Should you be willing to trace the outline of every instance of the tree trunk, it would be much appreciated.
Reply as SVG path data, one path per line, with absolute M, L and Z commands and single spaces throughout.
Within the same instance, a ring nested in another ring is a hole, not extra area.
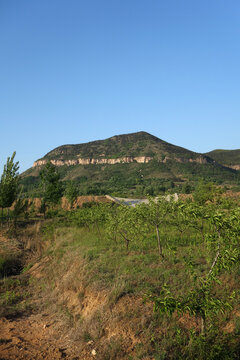
M 215 257 L 210 269 L 209 274 L 208 272 L 208 276 L 211 274 L 217 262 L 218 258 L 220 254 L 220 251 L 218 250 Z
M 156 225 L 156 230 L 157 236 L 158 246 L 159 256 L 163 257 L 161 258 L 165 257 L 163 255 L 162 247 L 160 239 L 159 230 L 158 225 Z
M 126 237 L 125 233 L 119 232 L 123 239 L 124 239 L 126 246 L 127 251 L 128 251 L 130 240 Z
M 126 246 L 127 252 L 129 247 L 129 243 L 130 241 L 126 238 L 125 237 Z
M 208 276 L 211 274 L 214 268 L 217 263 L 217 261 L 220 255 L 220 235 L 221 237 L 219 230 L 218 232 L 218 241 L 217 252 L 214 259 L 208 274 Z
M 204 229 L 204 225 L 203 221 L 201 221 L 200 230 L 203 243 L 204 241 L 205 243 Z
M 201 335 L 205 336 L 206 332 L 206 320 L 205 315 L 201 317 Z
M 102 239 L 102 235 L 100 229 L 100 228 L 97 222 L 95 222 L 95 225 L 97 229 L 98 234 L 100 238 L 101 239 Z
M 10 225 L 10 219 L 9 206 L 7 209 L 7 215 L 8 221 L 7 219 L 8 223 L 8 228 Z

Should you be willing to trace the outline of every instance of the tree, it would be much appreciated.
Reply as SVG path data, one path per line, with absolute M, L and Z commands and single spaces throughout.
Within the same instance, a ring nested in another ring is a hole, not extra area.
M 121 204 L 120 206 L 116 206 L 112 207 L 108 213 L 107 222 L 106 226 L 107 232 L 111 238 L 115 240 L 120 239 L 125 242 L 126 250 L 129 251 L 129 244 L 134 241 L 138 242 L 146 236 L 146 227 L 142 220 L 142 218 L 136 208 L 131 207 Z
M 184 194 L 190 194 L 192 190 L 192 188 L 190 184 L 188 183 L 186 183 L 184 184 L 182 189 Z
M 3 208 L 9 208 L 13 203 L 16 199 L 18 194 L 19 188 L 19 176 L 18 172 L 19 168 L 19 162 L 14 162 L 14 157 L 15 159 L 16 152 L 14 152 L 11 158 L 9 157 L 7 158 L 7 162 L 4 166 L 4 169 L 1 177 L 0 186 L 0 205 L 3 212 Z
M 224 271 L 230 272 L 233 265 L 239 261 L 239 256 L 238 239 L 240 226 L 239 225 L 239 218 L 237 212 L 229 215 L 216 211 L 208 214 L 208 220 L 212 227 L 209 227 L 208 240 L 209 244 L 213 251 L 213 255 L 207 271 L 201 275 L 196 271 L 195 266 L 191 260 L 187 263 L 192 280 L 192 286 L 183 296 L 174 296 L 169 290 L 166 284 L 162 287 L 159 295 L 150 295 L 150 299 L 154 302 L 154 311 L 161 313 L 167 313 L 171 316 L 175 311 L 179 314 L 189 313 L 190 316 L 197 317 L 201 323 L 201 335 L 206 336 L 207 326 L 218 313 L 223 313 L 227 310 L 232 309 L 232 302 L 235 296 L 234 292 L 226 297 L 228 298 L 223 300 L 216 295 L 216 289 L 217 285 L 221 285 L 220 276 Z
M 63 189 L 62 184 L 60 180 L 60 176 L 58 172 L 56 167 L 49 161 L 40 172 L 41 184 L 41 185 L 43 189 L 43 201 L 47 204 L 57 204 L 61 198 L 62 197 Z
M 159 197 L 155 199 L 149 197 L 149 203 L 147 204 L 143 204 L 139 205 L 138 209 L 139 215 L 146 224 L 155 229 L 157 239 L 159 256 L 163 258 L 164 257 L 163 250 L 162 242 L 160 237 L 160 233 L 159 231 L 167 216 L 172 213 L 173 209 L 173 202 L 170 196 L 169 200 L 165 197 Z
M 209 216 L 208 213 L 208 205 L 201 205 L 197 202 L 192 202 L 187 204 L 186 203 L 185 211 L 186 215 L 189 220 L 189 226 L 190 226 L 196 229 L 197 231 L 201 236 L 203 241 L 205 240 L 205 234 L 206 222 Z
M 28 216 L 28 209 L 31 204 L 32 203 L 29 203 L 28 199 L 23 200 L 25 199 L 18 198 L 15 203 L 13 209 L 12 214 L 14 221 L 14 226 L 16 229 L 17 221 L 18 217 L 22 214 L 24 214 L 25 218 L 29 217 Z
M 201 335 L 205 336 L 206 334 L 208 322 L 212 319 L 219 313 L 223 313 L 227 310 L 232 310 L 232 301 L 235 296 L 234 292 L 226 297 L 228 299 L 223 300 L 216 295 L 216 284 L 221 285 L 221 282 L 218 276 L 222 270 L 230 270 L 233 264 L 235 264 L 238 260 L 239 255 L 237 251 L 230 253 L 227 249 L 222 252 L 222 257 L 215 258 L 210 269 L 206 274 L 199 276 L 193 267 L 194 266 L 190 263 L 191 268 L 190 268 L 193 281 L 193 286 L 182 296 L 174 296 L 169 290 L 166 284 L 164 284 L 158 296 L 152 295 L 146 298 L 154 302 L 154 311 L 171 315 L 175 312 L 182 314 L 186 313 L 199 319 L 201 323 Z
M 72 181 L 71 181 L 67 183 L 64 194 L 69 202 L 72 209 L 73 204 L 76 199 L 78 194 L 78 190 L 76 184 Z
M 194 193 L 193 192 L 193 197 L 194 201 L 200 205 L 203 205 L 207 203 L 216 202 L 221 194 L 222 190 L 212 183 L 211 182 L 205 183 L 202 181 L 200 181 Z
M 185 202 L 180 201 L 173 204 L 173 213 L 172 220 L 173 224 L 176 228 L 176 229 L 180 234 L 180 238 L 182 239 L 184 232 L 189 228 L 189 224 L 190 220 L 189 219 L 188 208 L 188 204 Z

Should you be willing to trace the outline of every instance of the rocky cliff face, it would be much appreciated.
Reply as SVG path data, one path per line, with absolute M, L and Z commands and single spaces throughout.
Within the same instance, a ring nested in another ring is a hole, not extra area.
M 206 158 L 207 157 L 200 156 L 194 159 L 193 158 L 185 159 L 187 158 L 182 158 L 174 157 L 176 158 L 171 158 L 167 156 L 161 161 L 164 163 L 169 162 L 167 161 L 173 160 L 179 163 L 189 163 L 187 162 L 193 163 L 206 164 L 211 161 Z
M 114 159 L 108 158 L 83 158 L 64 160 L 53 160 L 55 159 L 50 160 L 53 165 L 57 166 L 61 166 L 88 165 L 108 164 L 115 165 L 113 164 L 124 163 L 131 163 L 135 162 L 140 163 L 147 163 L 153 159 L 152 157 L 143 156 L 139 157 L 133 157 L 129 156 L 127 157 L 123 157 Z M 195 159 L 189 158 L 191 159 L 177 158 L 171 159 L 170 157 L 166 157 L 162 160 L 163 164 L 170 160 L 173 160 L 177 162 L 184 163 L 188 162 L 195 163 L 205 164 L 208 162 L 206 158 L 201 156 Z M 44 159 L 43 159 L 35 162 L 34 161 L 33 167 L 41 166 L 46 164 L 48 160 Z
M 240 170 L 240 165 L 225 165 L 223 166 L 228 167 L 235 170 Z
M 143 156 L 141 157 L 125 157 L 113 159 L 101 158 L 97 159 L 91 158 L 81 158 L 70 160 L 50 160 L 53 165 L 57 166 L 61 166 L 68 165 L 66 166 L 79 165 L 86 165 L 107 164 L 128 163 L 136 162 L 139 163 L 148 163 L 151 159 L 152 161 L 152 157 L 149 157 Z M 33 167 L 45 165 L 46 164 L 48 160 L 42 159 L 44 160 L 39 160 L 35 162 L 34 161 Z

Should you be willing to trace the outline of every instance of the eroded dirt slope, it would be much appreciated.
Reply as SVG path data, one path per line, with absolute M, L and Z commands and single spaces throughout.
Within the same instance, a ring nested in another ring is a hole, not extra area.
M 77 349 L 62 330 L 64 324 L 56 323 L 54 317 L 44 310 L 43 301 L 34 291 L 29 281 L 30 276 L 25 274 L 7 276 L 0 280 L 0 360 L 31 359 L 60 359 L 64 358 L 71 359 L 80 359 Z M 14 266 L 14 258 L 19 265 L 19 258 L 23 257 L 24 247 L 27 243 L 22 243 L 13 237 L 9 238 L 1 233 L 0 240 L 0 255 L 11 259 L 11 266 Z

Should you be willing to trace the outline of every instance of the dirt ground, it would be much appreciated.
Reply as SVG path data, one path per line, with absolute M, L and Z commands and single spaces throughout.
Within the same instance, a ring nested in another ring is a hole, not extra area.
M 39 294 L 32 293 L 31 285 L 22 286 L 21 284 L 15 288 L 15 292 L 21 295 L 21 290 L 24 294 L 29 290 L 30 292 L 26 299 L 24 298 L 16 304 L 7 305 L 1 312 L 0 319 L 0 360 L 30 359 L 43 360 L 67 359 L 72 360 L 88 360 L 98 358 L 94 346 L 93 342 L 86 343 L 84 348 L 73 339 L 74 328 L 70 333 L 68 330 L 66 324 L 63 319 L 56 318 L 56 314 L 49 311 L 44 299 L 39 298 Z M 27 275 L 20 275 L 12 277 L 15 281 L 22 277 L 27 277 Z
M 72 360 L 93 358 L 89 348 L 90 357 L 86 356 L 83 357 L 78 355 L 78 350 L 74 344 L 68 338 L 63 328 L 64 324 L 56 323 L 53 316 L 46 312 L 43 305 L 43 299 L 39 298 L 39 295 L 32 293 L 32 287 L 28 284 L 27 275 L 22 274 L 11 276 L 5 279 L 0 280 L 0 295 L 1 299 L 0 308 L 0 360 L 32 359 L 45 360 L 63 359 L 63 358 Z M 21 252 L 18 242 L 1 235 L 0 238 L 0 255 L 4 253 L 16 254 L 20 254 Z M 19 300 L 10 304 L 6 300 L 6 303 L 2 300 L 5 295 L 12 292 L 19 295 Z M 7 281 L 19 284 L 7 290 L 5 286 Z
M 15 360 L 19 359 L 34 360 L 53 360 L 58 359 L 81 360 L 104 359 L 103 349 L 108 339 L 103 340 L 102 344 L 94 342 L 91 338 L 80 342 L 79 333 L 79 329 L 73 324 L 69 324 L 68 310 L 67 305 L 65 311 L 61 311 L 61 315 L 53 309 L 51 294 L 51 305 L 48 304 L 49 298 L 45 291 L 41 291 L 41 281 L 44 277 L 44 269 L 46 264 L 49 260 L 47 255 L 43 258 L 39 256 L 38 251 L 34 248 L 34 253 L 31 252 L 33 248 L 28 246 L 29 242 L 29 237 L 35 236 L 35 225 L 31 228 L 29 227 L 24 243 L 19 242 L 17 238 L 5 236 L 0 233 L 0 257 L 4 254 L 10 254 L 16 258 L 23 257 L 32 263 L 31 268 L 26 271 L 0 279 L 0 360 Z M 56 306 L 59 299 L 67 301 L 69 306 L 73 305 L 76 298 L 71 296 L 68 300 L 68 290 L 59 289 L 56 293 Z M 103 306 L 98 301 L 98 297 L 92 294 L 88 300 L 83 312 L 87 312 L 92 311 L 94 306 Z M 116 359 L 121 359 L 125 357 L 120 354 L 118 357 L 112 356 L 107 358 Z M 115 334 L 116 330 L 109 329 L 109 336 Z M 10 295 L 12 292 L 16 298 L 10 299 Z M 126 310 L 126 303 L 123 307 L 122 312 Z M 65 280 L 62 278 L 60 284 Z M 68 272 L 71 274 L 71 267 Z M 112 316 L 114 319 L 114 310 Z
M 73 360 L 81 359 L 76 355 L 77 351 L 73 349 L 73 344 L 69 344 L 67 337 L 61 339 L 61 335 L 54 328 L 54 322 L 48 314 L 41 313 L 39 314 L 31 314 L 9 319 L 5 318 L 0 319 L 0 360 L 29 359 L 62 359 L 64 358 Z

